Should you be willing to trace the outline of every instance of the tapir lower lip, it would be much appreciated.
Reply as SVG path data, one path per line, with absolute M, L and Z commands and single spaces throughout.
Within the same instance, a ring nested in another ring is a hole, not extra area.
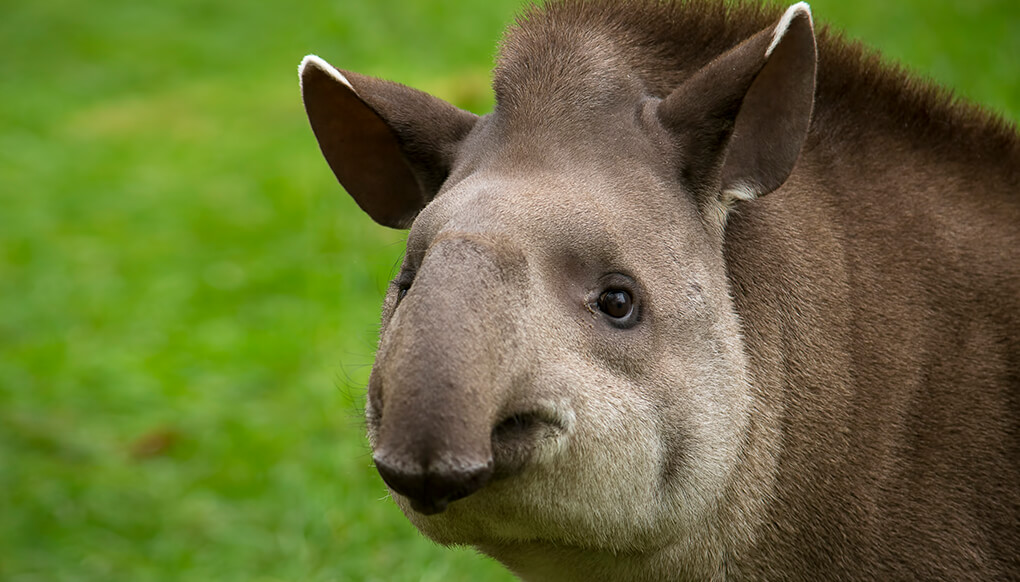
M 444 512 L 449 503 L 449 500 L 441 500 L 428 504 L 424 504 L 413 499 L 410 499 L 410 504 L 413 510 L 421 514 L 428 516 Z

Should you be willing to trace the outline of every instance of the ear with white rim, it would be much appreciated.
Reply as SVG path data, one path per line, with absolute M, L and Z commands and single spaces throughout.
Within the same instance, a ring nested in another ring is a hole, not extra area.
M 659 104 L 657 112 L 660 121 L 673 137 L 679 158 L 681 177 L 698 198 L 703 214 L 709 222 L 722 226 L 727 212 L 736 200 L 754 198 L 772 192 L 784 183 L 791 173 L 807 135 L 813 110 L 817 56 L 811 11 L 807 4 L 803 2 L 790 6 L 776 25 L 766 28 L 717 58 L 698 71 Z
M 419 212 L 436 194 L 449 174 L 459 144 L 473 126 L 478 117 L 433 96 L 395 83 L 336 69 L 317 56 L 308 55 L 300 63 L 299 74 L 302 97 L 311 126 L 323 154 L 338 180 L 363 210 L 378 223 L 395 228 L 407 228 Z

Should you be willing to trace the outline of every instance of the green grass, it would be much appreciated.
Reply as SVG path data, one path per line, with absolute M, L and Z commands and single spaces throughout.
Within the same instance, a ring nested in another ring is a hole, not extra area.
M 307 127 L 297 91 L 296 64 L 311 51 L 340 66 L 416 85 L 481 113 L 491 106 L 487 85 L 496 39 L 521 3 L 517 0 L 400 2 L 249 2 L 48 0 L 7 4 L 0 19 L 0 395 L 0 580 L 294 580 L 509 580 L 499 566 L 467 550 L 440 549 L 419 536 L 390 501 L 370 462 L 360 415 L 383 289 L 402 253 L 403 234 L 373 225 L 336 185 Z M 1020 112 L 1020 10 L 1012 0 L 950 3 L 813 1 L 816 18 L 830 21 L 1015 120 Z

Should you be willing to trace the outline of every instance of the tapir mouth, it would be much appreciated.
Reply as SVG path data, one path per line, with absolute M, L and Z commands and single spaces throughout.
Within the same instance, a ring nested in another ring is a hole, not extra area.
M 408 463 L 402 460 L 400 451 L 376 450 L 373 456 L 378 471 L 391 490 L 407 498 L 412 509 L 421 514 L 430 515 L 443 512 L 450 503 L 473 494 L 486 486 L 489 482 L 513 477 L 558 448 L 556 442 L 569 432 L 569 416 L 560 414 L 551 408 L 540 407 L 526 412 L 517 412 L 504 416 L 491 431 L 491 456 L 487 459 L 448 458 L 444 463 Z M 369 423 L 373 422 L 371 413 Z

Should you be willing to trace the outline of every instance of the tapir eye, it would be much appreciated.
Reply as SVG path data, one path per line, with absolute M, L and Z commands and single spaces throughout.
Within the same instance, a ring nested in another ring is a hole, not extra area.
M 628 291 L 621 289 L 608 289 L 599 296 L 598 305 L 599 310 L 613 318 L 620 319 L 627 317 L 631 312 L 633 308 L 633 300 L 631 295 Z
M 609 272 L 598 279 L 586 295 L 586 306 L 589 312 L 594 315 L 600 315 L 603 322 L 616 329 L 629 329 L 638 325 L 643 320 L 646 305 L 644 300 L 643 287 L 635 278 L 621 272 Z

